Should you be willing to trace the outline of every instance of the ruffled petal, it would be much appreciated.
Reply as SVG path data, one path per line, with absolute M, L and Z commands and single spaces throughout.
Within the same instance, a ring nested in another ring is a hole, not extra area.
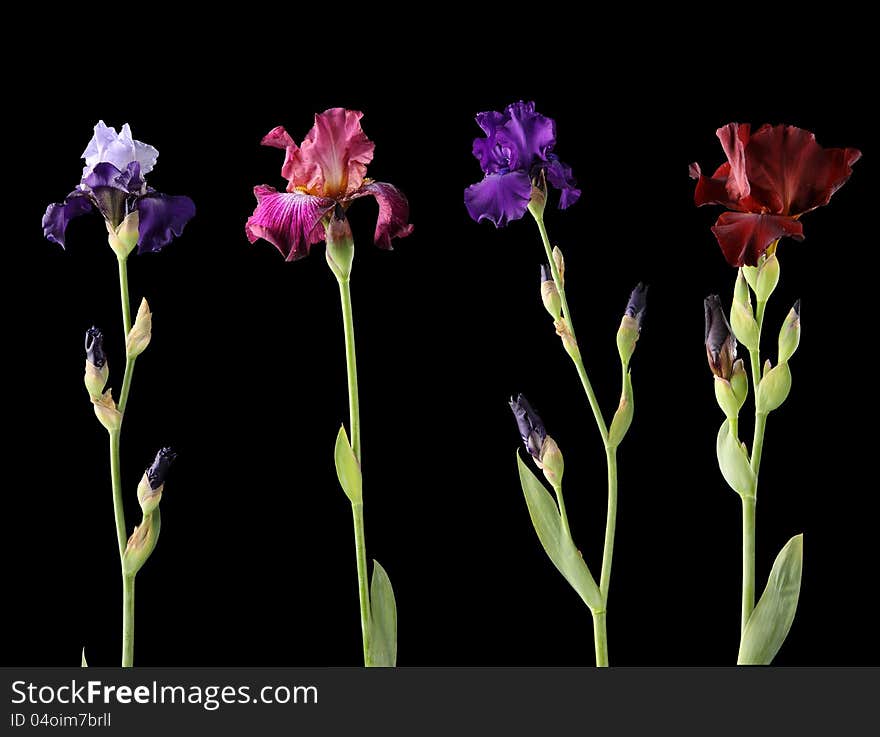
M 801 223 L 792 217 L 768 214 L 726 212 L 721 214 L 712 230 L 728 262 L 733 266 L 756 266 L 759 258 L 773 242 L 784 236 L 803 241 L 803 228 Z
M 472 150 L 473 155 L 477 158 L 484 173 L 497 173 L 500 169 L 508 167 L 509 163 L 497 144 L 495 132 L 504 122 L 506 117 L 503 113 L 495 111 L 487 111 L 476 114 L 476 121 L 486 134 L 486 138 L 474 138 Z
M 82 182 L 81 187 L 91 193 L 94 202 L 104 218 L 114 227 L 120 223 L 126 212 L 126 202 L 129 197 L 141 193 L 144 187 L 144 183 L 141 177 L 138 162 L 134 161 L 128 164 L 122 172 L 115 165 L 108 162 L 103 162 L 96 165 L 93 170 Z
M 139 141 L 134 140 L 128 123 L 123 125 L 121 132 L 117 134 L 115 128 L 106 126 L 102 120 L 95 127 L 93 136 L 82 155 L 86 165 L 83 174 L 83 178 L 87 177 L 96 166 L 101 163 L 109 163 L 115 166 L 119 171 L 124 171 L 131 162 L 138 162 L 142 176 L 148 174 L 154 167 L 158 157 L 158 152 L 154 147 Z
M 749 141 L 750 131 L 750 124 L 731 123 L 718 129 L 716 134 L 728 159 L 726 187 L 730 200 L 737 201 L 749 196 L 750 190 L 750 184 L 747 176 L 745 148 Z
M 291 154 L 291 191 L 296 187 L 302 188 L 309 193 L 319 197 L 340 198 L 359 189 L 365 177 L 367 165 L 373 158 L 374 143 L 368 139 L 362 130 L 360 123 L 363 113 L 342 108 L 333 108 L 315 116 L 315 123 L 305 138 L 299 150 Z
M 65 248 L 65 232 L 70 221 L 74 218 L 87 213 L 93 208 L 87 193 L 80 190 L 75 190 L 61 203 L 50 204 L 45 213 L 42 220 L 43 234 L 49 240 Z
M 531 181 L 529 175 L 523 172 L 512 172 L 504 174 L 489 174 L 482 181 L 467 188 L 464 194 L 465 205 L 471 217 L 478 222 L 488 218 L 497 227 L 504 227 L 509 221 L 521 218 L 526 212 L 531 194 Z
M 493 174 L 513 170 L 524 171 L 532 175 L 532 168 L 538 163 L 547 161 L 556 139 L 555 121 L 535 111 L 535 103 L 521 101 L 507 106 L 503 113 L 492 111 L 478 113 L 476 121 L 486 134 L 486 139 L 474 139 L 473 154 L 479 161 L 484 173 Z
M 750 182 L 763 193 L 762 200 L 766 201 L 771 210 L 783 214 L 798 215 L 828 203 L 833 195 L 852 175 L 852 166 L 861 156 L 861 152 L 851 148 L 839 148 L 825 149 L 818 144 L 813 133 L 793 126 L 777 125 L 764 125 L 750 137 L 746 152 L 747 173 Z
M 730 163 L 723 163 L 711 177 L 703 175 L 699 164 L 693 162 L 689 168 L 690 177 L 697 180 L 694 196 L 694 201 L 697 206 L 701 206 L 709 204 L 718 204 L 733 209 L 739 209 L 739 204 L 731 200 L 727 186 L 730 170 Z
M 361 187 L 358 191 L 350 195 L 349 199 L 355 199 L 366 196 L 374 196 L 379 206 L 379 212 L 374 235 L 374 243 L 381 248 L 390 250 L 392 246 L 390 241 L 394 238 L 402 238 L 411 234 L 413 226 L 408 223 L 409 215 L 409 204 L 404 194 L 391 184 L 382 182 L 369 182 Z
M 188 221 L 195 215 L 195 205 L 188 196 L 172 196 L 154 192 L 139 198 L 136 205 L 139 219 L 138 231 L 139 235 L 138 246 L 138 253 L 158 252 L 175 237 L 179 237 Z
M 323 239 L 322 219 L 336 204 L 333 200 L 300 193 L 280 193 L 272 187 L 262 184 L 254 189 L 258 204 L 253 214 L 248 220 L 245 227 L 248 239 L 252 243 L 261 238 L 273 244 L 289 262 L 307 255 L 311 245 Z
M 299 150 L 298 146 L 283 126 L 278 126 L 264 136 L 261 141 L 261 145 L 283 149 L 286 153 L 284 163 L 282 167 L 282 176 L 286 179 L 293 180 L 294 176 L 294 166 L 293 157 Z M 295 186 L 291 181 L 291 189 Z
M 559 209 L 565 209 L 574 204 L 579 198 L 581 194 L 581 190 L 576 187 L 577 183 L 572 173 L 571 167 L 560 161 L 554 154 L 550 154 L 550 163 L 545 169 L 547 179 L 551 185 L 560 191 Z

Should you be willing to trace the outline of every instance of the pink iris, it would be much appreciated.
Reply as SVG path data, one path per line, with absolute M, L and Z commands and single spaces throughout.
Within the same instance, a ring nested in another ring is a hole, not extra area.
M 406 237 L 414 227 L 408 223 L 409 207 L 406 197 L 393 185 L 365 178 L 367 165 L 372 160 L 375 144 L 366 137 L 360 126 L 361 112 L 336 107 L 315 115 L 315 123 L 299 147 L 283 127 L 277 126 L 262 139 L 262 145 L 283 149 L 286 153 L 281 175 L 289 181 L 285 193 L 267 185 L 256 186 L 254 190 L 258 205 L 246 224 L 246 233 L 251 244 L 261 238 L 275 245 L 289 262 L 308 255 L 311 245 L 325 239 L 324 223 L 338 205 L 344 211 L 353 200 L 366 196 L 373 196 L 380 207 L 373 241 L 381 248 L 391 249 L 391 239 Z

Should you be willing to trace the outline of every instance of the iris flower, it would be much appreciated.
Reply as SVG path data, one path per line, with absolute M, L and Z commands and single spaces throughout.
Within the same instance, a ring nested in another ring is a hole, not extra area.
M 473 219 L 479 222 L 486 218 L 499 227 L 505 226 L 509 221 L 520 219 L 525 213 L 532 195 L 533 181 L 543 190 L 544 180 L 560 191 L 559 208 L 564 209 L 575 203 L 581 194 L 572 175 L 571 167 L 563 163 L 553 151 L 556 141 L 556 125 L 554 120 L 536 112 L 534 102 L 518 102 L 507 106 L 503 112 L 492 111 L 479 113 L 475 120 L 487 137 L 474 139 L 473 154 L 478 160 L 485 176 L 482 181 L 467 188 L 464 194 L 466 208 Z
M 718 204 L 732 210 L 721 214 L 712 230 L 728 262 L 734 266 L 754 266 L 771 245 L 784 236 L 803 240 L 803 227 L 799 219 L 801 215 L 829 203 L 831 197 L 852 175 L 852 166 L 861 156 L 861 151 L 851 148 L 825 149 L 817 144 L 813 133 L 793 126 L 765 124 L 752 134 L 749 124 L 730 123 L 716 132 L 728 160 L 709 177 L 703 175 L 698 164 L 690 164 L 690 175 L 697 180 L 695 205 Z
M 364 113 L 340 108 L 333 108 L 316 115 L 314 125 L 299 147 L 283 127 L 277 126 L 262 139 L 262 145 L 283 149 L 286 153 L 281 175 L 289 181 L 285 193 L 267 185 L 256 186 L 254 190 L 258 205 L 246 224 L 246 233 L 251 244 L 261 238 L 275 245 L 288 262 L 308 255 L 311 245 L 324 240 L 324 224 L 331 214 L 341 215 L 354 200 L 367 196 L 373 196 L 380 207 L 374 237 L 375 244 L 384 249 L 391 249 L 391 239 L 408 236 L 414 227 L 408 223 L 409 206 L 406 198 L 394 185 L 365 178 L 367 166 L 372 160 L 375 144 L 365 136 L 359 121 Z
M 195 215 L 195 205 L 187 196 L 171 196 L 157 192 L 146 184 L 145 177 L 155 166 L 159 152 L 152 146 L 133 139 L 129 124 L 123 125 L 120 134 L 100 120 L 94 129 L 94 135 L 82 155 L 85 163 L 80 184 L 63 202 L 49 205 L 42 221 L 44 234 L 47 239 L 64 247 L 66 229 L 71 219 L 97 209 L 114 232 L 130 214 L 137 213 L 137 219 L 128 221 L 137 224 L 137 244 L 139 253 L 159 251 L 173 239 L 181 234 L 186 224 Z

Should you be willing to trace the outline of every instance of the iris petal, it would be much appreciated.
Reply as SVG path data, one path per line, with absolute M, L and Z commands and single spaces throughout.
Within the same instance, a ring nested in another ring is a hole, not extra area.
M 280 193 L 271 186 L 261 185 L 254 188 L 258 204 L 253 214 L 246 223 L 246 233 L 251 244 L 261 238 L 273 244 L 289 262 L 308 255 L 311 245 L 323 239 L 322 219 L 336 204 L 334 200 L 301 193 Z
M 472 218 L 478 222 L 488 219 L 498 227 L 505 226 L 509 221 L 519 219 L 525 214 L 531 195 L 531 182 L 529 176 L 521 171 L 502 174 L 488 174 L 482 181 L 467 188 L 464 194 L 465 205 Z
M 381 248 L 391 250 L 391 239 L 405 237 L 411 234 L 413 227 L 408 221 L 409 217 L 409 204 L 404 194 L 391 184 L 382 182 L 369 182 L 361 187 L 358 191 L 352 194 L 349 199 L 355 199 L 366 196 L 371 196 L 375 198 L 379 206 L 379 212 L 374 235 L 374 243 Z
M 721 213 L 712 230 L 726 258 L 731 265 L 737 267 L 745 265 L 756 266 L 759 258 L 767 249 L 771 243 L 785 236 L 798 240 L 803 240 L 803 225 L 792 217 L 778 215 L 730 212 Z
M 138 199 L 137 206 L 139 221 L 138 231 L 139 235 L 138 246 L 138 253 L 156 252 L 182 234 L 184 227 L 195 214 L 195 205 L 189 197 L 167 195 L 159 193 L 150 193 Z
M 65 247 L 65 234 L 67 226 L 72 219 L 91 211 L 92 207 L 91 201 L 86 193 L 80 190 L 75 190 L 63 202 L 49 205 L 42 220 L 42 224 L 44 235 L 49 241 L 56 243 L 63 248 Z

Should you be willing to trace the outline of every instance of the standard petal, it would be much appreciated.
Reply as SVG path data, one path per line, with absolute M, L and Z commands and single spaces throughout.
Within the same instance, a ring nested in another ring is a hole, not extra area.
M 361 188 L 366 172 L 366 165 L 373 159 L 374 143 L 367 138 L 360 126 L 361 112 L 335 107 L 315 116 L 315 123 L 305 138 L 299 150 L 292 155 L 291 190 L 297 186 L 316 196 L 340 198 Z
M 139 228 L 138 253 L 153 252 L 159 251 L 175 237 L 180 236 L 186 224 L 195 214 L 195 205 L 188 196 L 172 196 L 154 192 L 138 198 L 136 206 L 139 218 Z
M 351 195 L 350 200 L 366 196 L 374 196 L 379 206 L 379 212 L 374 235 L 374 243 L 381 248 L 392 249 L 391 241 L 394 238 L 402 238 L 411 234 L 413 226 L 408 223 L 409 215 L 409 205 L 406 196 L 392 185 L 384 182 L 369 182 Z
M 49 241 L 56 243 L 63 248 L 65 247 L 65 233 L 69 222 L 74 218 L 87 213 L 93 208 L 87 193 L 77 189 L 69 195 L 63 202 L 49 205 L 42 219 L 42 224 L 44 235 Z
M 295 185 L 292 181 L 294 177 L 294 166 L 293 157 L 299 150 L 298 146 L 283 126 L 277 126 L 262 138 L 261 145 L 282 149 L 286 152 L 284 163 L 282 167 L 282 176 L 291 181 L 291 191 Z
M 546 176 L 551 185 L 560 191 L 559 209 L 565 209 L 574 204 L 579 198 L 581 194 L 581 190 L 576 187 L 577 183 L 575 178 L 573 177 L 571 167 L 560 161 L 554 154 L 550 154 L 550 163 L 545 169 Z
M 484 173 L 496 173 L 500 170 L 509 167 L 508 157 L 501 151 L 496 139 L 496 133 L 498 129 L 508 118 L 504 113 L 493 111 L 487 111 L 476 114 L 476 121 L 486 134 L 486 138 L 474 138 L 472 151 L 473 155 L 477 158 Z
M 505 112 L 508 117 L 507 121 L 496 132 L 497 143 L 508 156 L 510 169 L 527 171 L 538 161 L 546 161 L 555 144 L 556 138 L 555 121 L 535 111 L 535 103 L 521 101 L 507 106 Z
M 747 174 L 754 188 L 761 190 L 763 199 L 774 212 L 797 215 L 827 204 L 832 196 L 852 175 L 852 166 L 861 156 L 861 152 L 851 148 L 839 148 L 825 149 L 818 144 L 813 133 L 793 126 L 777 125 L 764 125 L 751 136 L 746 151 Z
M 726 212 L 721 214 L 712 230 L 728 262 L 733 266 L 756 266 L 758 259 L 766 250 L 770 244 L 782 237 L 790 237 L 796 240 L 803 240 L 803 228 L 801 223 L 792 217 L 768 214 Z
M 726 187 L 729 197 L 733 201 L 738 201 L 748 196 L 750 192 L 750 184 L 747 176 L 745 150 L 749 140 L 750 124 L 731 123 L 718 129 L 716 134 L 728 159 L 728 177 L 726 181 Z
M 137 140 L 133 139 L 129 124 L 125 122 L 120 135 L 120 139 L 125 141 L 131 148 L 133 159 L 140 165 L 140 174 L 144 176 L 154 169 L 159 153 L 155 147 Z
M 464 194 L 465 205 L 471 217 L 478 222 L 487 219 L 494 223 L 496 227 L 504 227 L 509 221 L 521 218 L 525 214 L 531 195 L 531 182 L 528 174 L 521 172 L 511 172 L 504 174 L 489 174 L 482 181 L 467 188 Z
M 718 204 L 733 209 L 739 209 L 739 204 L 731 200 L 727 185 L 730 172 L 730 163 L 723 163 L 711 177 L 703 175 L 698 163 L 692 163 L 689 168 L 690 177 L 698 180 L 694 194 L 694 201 L 697 206 L 701 206 L 709 204 Z
M 252 243 L 261 238 L 273 244 L 289 262 L 307 255 L 311 244 L 318 242 L 323 239 L 322 218 L 336 205 L 333 200 L 300 193 L 280 193 L 270 186 L 262 185 L 254 188 L 258 204 L 253 214 L 248 220 L 245 227 L 248 239 Z

